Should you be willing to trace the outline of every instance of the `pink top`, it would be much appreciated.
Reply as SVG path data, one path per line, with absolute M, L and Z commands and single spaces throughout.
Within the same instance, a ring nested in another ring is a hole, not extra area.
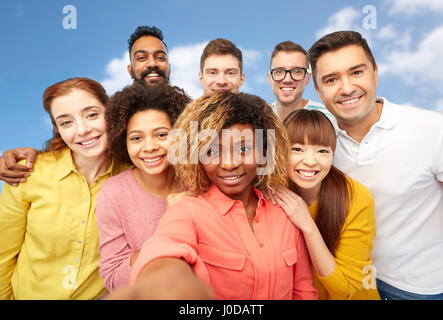
M 216 186 L 212 185 L 207 193 L 197 197 L 188 197 L 184 198 L 168 209 L 160 221 L 154 236 L 146 241 L 131 271 L 130 284 L 134 283 L 143 268 L 152 260 L 161 257 L 175 257 L 184 259 L 192 266 L 196 275 L 206 281 L 212 288 L 217 299 L 250 299 L 317 299 L 317 291 L 313 286 L 309 258 L 302 234 L 287 217 L 283 210 L 264 198 L 261 192 L 254 188 L 259 199 L 252 231 L 249 225 L 245 210 L 241 201 L 234 201 L 222 193 Z
M 135 252 L 139 251 L 146 239 L 152 236 L 160 218 L 166 210 L 166 199 L 154 197 L 146 192 L 138 183 L 133 175 L 132 170 L 127 170 L 106 180 L 102 185 L 97 198 L 96 213 L 100 244 L 98 249 L 101 256 L 99 263 L 100 276 L 104 279 L 105 286 L 111 291 L 117 288 L 128 284 L 130 272 L 130 258 Z

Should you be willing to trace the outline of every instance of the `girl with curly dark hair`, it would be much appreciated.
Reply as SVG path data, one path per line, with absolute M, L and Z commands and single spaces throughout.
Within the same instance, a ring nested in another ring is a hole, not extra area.
M 171 142 L 169 134 L 177 118 L 190 99 L 180 88 L 166 85 L 150 87 L 140 83 L 135 83 L 112 95 L 107 104 L 106 119 L 108 131 L 109 147 L 112 157 L 118 161 L 134 167 L 106 181 L 99 192 L 96 212 L 100 241 L 99 250 L 101 257 L 99 264 L 101 277 L 105 279 L 105 286 L 111 291 L 120 286 L 127 284 L 131 267 L 144 241 L 152 235 L 160 218 L 166 209 L 166 199 L 169 194 L 180 191 L 173 169 L 168 160 L 167 155 Z

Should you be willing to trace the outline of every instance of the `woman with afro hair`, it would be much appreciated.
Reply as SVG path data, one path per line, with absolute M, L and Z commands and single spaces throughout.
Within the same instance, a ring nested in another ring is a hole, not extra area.
M 109 297 L 113 299 L 202 299 L 211 298 L 232 300 L 243 299 L 317 299 L 317 291 L 313 286 L 308 254 L 302 234 L 286 215 L 282 209 L 263 197 L 263 193 L 258 188 L 271 188 L 274 184 L 287 185 L 286 162 L 289 146 L 286 130 L 266 102 L 256 96 L 243 93 L 222 92 L 203 96 L 189 104 L 176 122 L 174 133 L 178 140 L 170 152 L 170 162 L 174 163 L 177 177 L 188 194 L 173 204 L 162 217 L 153 236 L 145 242 L 131 271 L 130 286 L 123 288 Z

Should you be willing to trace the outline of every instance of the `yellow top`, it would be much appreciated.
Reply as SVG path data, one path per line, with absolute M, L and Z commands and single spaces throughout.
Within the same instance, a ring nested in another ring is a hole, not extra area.
M 0 299 L 95 299 L 107 293 L 103 281 L 99 276 L 98 262 L 99 258 L 98 248 L 99 240 L 95 214 L 96 198 L 102 183 L 108 178 L 124 170 L 128 166 L 116 165 L 113 160 L 107 171 L 101 175 L 89 187 L 84 176 L 78 172 L 72 159 L 70 149 L 66 148 L 59 152 L 47 152 L 38 155 L 33 172 L 25 182 L 16 187 L 4 184 L 0 198 Z
M 358 300 L 379 300 L 380 298 L 376 287 L 374 270 L 372 266 L 371 252 L 373 248 L 373 242 L 376 232 L 376 222 L 374 212 L 374 201 L 369 191 L 366 187 L 354 180 L 348 178 L 352 186 L 352 197 L 350 201 L 349 211 L 341 232 L 335 254 L 336 268 L 329 276 L 325 277 L 318 276 L 312 267 L 314 285 L 319 291 L 318 300 L 343 300 L 347 299 Z M 314 220 L 316 216 L 317 204 L 313 204 L 308 208 Z

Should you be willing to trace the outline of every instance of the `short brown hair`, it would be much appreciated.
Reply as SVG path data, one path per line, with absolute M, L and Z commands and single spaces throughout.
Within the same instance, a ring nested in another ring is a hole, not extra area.
M 313 44 L 309 50 L 308 54 L 308 58 L 311 65 L 313 78 L 315 85 L 317 85 L 316 78 L 316 65 L 317 61 L 323 54 L 340 49 L 347 46 L 353 45 L 357 45 L 361 47 L 365 52 L 367 57 L 375 69 L 376 65 L 375 59 L 367 43 L 366 39 L 364 39 L 360 33 L 353 31 L 337 31 L 324 36 Z
M 238 60 L 240 69 L 240 73 L 243 73 L 243 69 L 242 54 L 241 50 L 235 46 L 235 44 L 228 40 L 219 38 L 209 42 L 204 49 L 200 61 L 200 69 L 202 73 L 203 71 L 204 63 L 207 58 L 212 55 L 232 55 Z
M 306 59 L 306 64 L 308 64 L 307 52 L 306 51 L 302 46 L 291 41 L 285 41 L 279 43 L 275 46 L 271 56 L 270 65 L 271 67 L 273 58 L 280 52 L 299 52 L 305 55 Z

